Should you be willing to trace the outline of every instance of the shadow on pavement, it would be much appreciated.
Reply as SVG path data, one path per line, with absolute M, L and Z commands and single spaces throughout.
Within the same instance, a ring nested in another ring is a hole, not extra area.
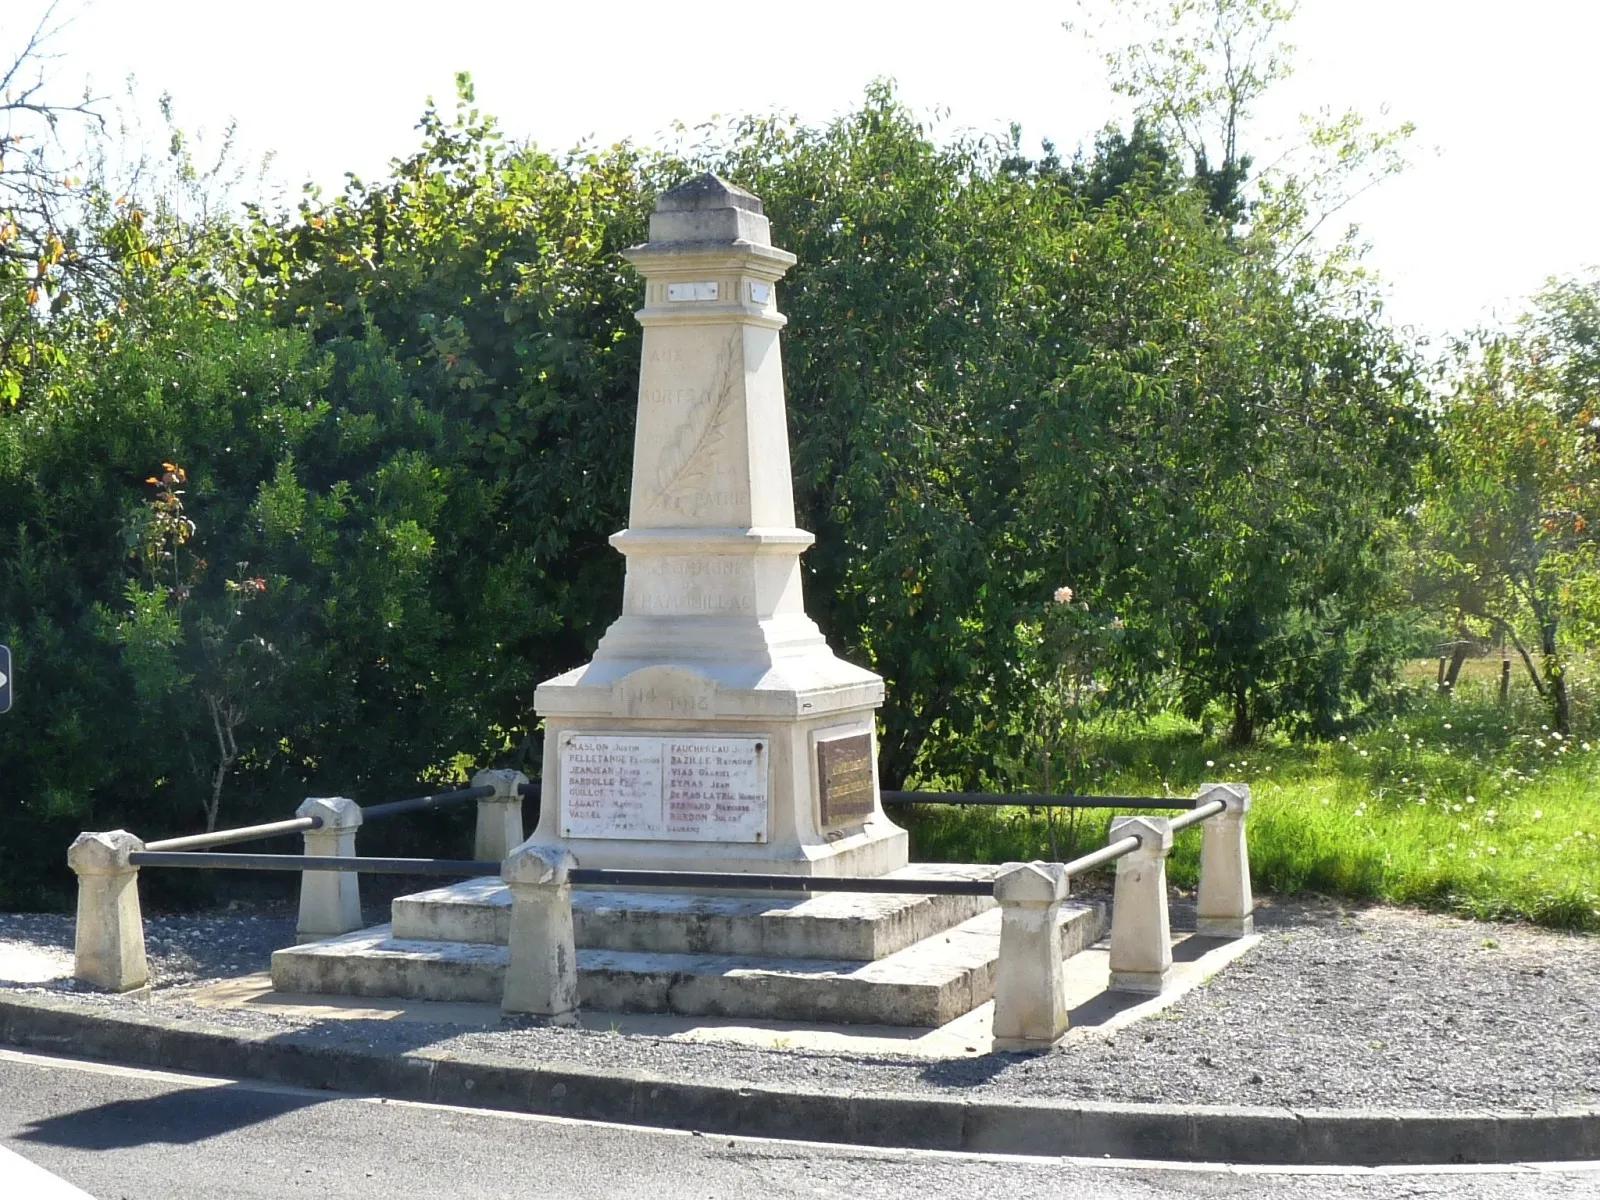
M 213 1087 L 187 1088 L 136 1100 L 119 1100 L 36 1121 L 18 1136 L 18 1140 L 74 1149 L 105 1150 L 157 1144 L 187 1145 L 252 1126 L 325 1101 L 317 1096 L 262 1090 L 260 1085 L 235 1084 Z

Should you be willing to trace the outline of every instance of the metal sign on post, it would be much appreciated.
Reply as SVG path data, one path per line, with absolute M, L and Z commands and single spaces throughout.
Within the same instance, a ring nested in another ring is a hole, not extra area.
M 10 650 L 6 645 L 0 643 L 0 714 L 6 713 L 10 709 L 12 702 L 12 662 Z

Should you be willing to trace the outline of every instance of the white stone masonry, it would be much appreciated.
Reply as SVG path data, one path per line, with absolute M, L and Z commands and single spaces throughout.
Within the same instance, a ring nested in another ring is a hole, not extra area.
M 302 872 L 297 939 L 301 943 L 319 940 L 355 931 L 363 927 L 359 890 L 359 878 L 356 872 L 307 870 Z M 322 827 L 304 831 L 304 849 L 307 856 L 351 857 L 356 855 L 355 837 L 363 818 L 362 810 L 354 800 L 342 797 L 307 798 L 296 810 L 297 817 L 316 817 L 322 821 Z
M 1234 938 L 1250 936 L 1253 932 L 1253 901 L 1246 834 L 1246 820 L 1251 801 L 1249 785 L 1207 784 L 1200 791 L 1196 806 L 1219 800 L 1226 805 L 1225 810 L 1202 823 L 1202 841 L 1197 904 L 1197 931 L 1200 935 Z
M 496 789 L 494 795 L 478 799 L 474 858 L 481 861 L 503 861 L 525 838 L 523 826 L 523 799 L 520 788 L 529 782 L 527 776 L 517 770 L 496 770 L 479 771 L 471 779 L 471 787 L 491 786 Z
M 590 867 L 882 875 L 907 863 L 907 837 L 883 812 L 877 787 L 874 713 L 884 696 L 881 678 L 834 655 L 804 608 L 799 560 L 813 536 L 796 526 L 785 405 L 777 285 L 796 258 L 773 244 L 759 198 L 710 174 L 661 195 L 650 219 L 650 240 L 623 255 L 644 276 L 639 403 L 632 466 L 629 526 L 610 540 L 627 561 L 620 616 L 601 639 L 591 662 L 539 686 L 534 702 L 546 725 L 541 814 L 534 841 L 565 846 Z
M 1168 819 L 1127 816 L 1113 819 L 1107 841 L 1112 843 L 1130 836 L 1138 837 L 1140 846 L 1118 860 L 1114 891 L 1110 956 L 1110 991 L 1159 994 L 1170 980 L 1172 959 L 1166 876 L 1166 858 L 1174 840 Z
M 569 872 L 576 864 L 572 856 L 560 847 L 528 843 L 518 847 L 504 862 L 501 876 L 513 895 L 502 1010 L 509 1013 L 526 1013 L 550 1017 L 555 1024 L 572 1024 L 578 1005 L 577 963 Z
M 139 869 L 128 861 L 130 853 L 144 849 L 143 841 L 125 830 L 100 833 L 81 833 L 69 848 L 68 863 L 79 879 L 74 978 L 90 986 L 114 992 L 126 992 L 148 985 L 149 975 L 137 885 Z
M 1068 880 L 1062 863 L 1005 863 L 995 880 L 995 896 L 1001 907 L 1001 937 L 996 971 L 993 1028 L 995 1050 L 1020 1051 L 1049 1049 L 1067 1030 L 1068 1020 L 1061 940 L 1057 930 L 1062 904 L 1068 893 Z

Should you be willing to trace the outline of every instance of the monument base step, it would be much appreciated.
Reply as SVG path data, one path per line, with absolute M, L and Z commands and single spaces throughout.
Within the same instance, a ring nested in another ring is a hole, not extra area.
M 730 954 L 659 953 L 585 948 L 578 952 L 579 999 L 584 1008 L 608 1011 L 937 1028 L 992 999 L 1001 915 L 992 909 L 872 962 Z M 397 938 L 386 924 L 322 942 L 281 949 L 272 958 L 272 984 L 278 993 L 402 997 L 421 1000 L 501 1002 L 508 951 L 504 945 Z M 1065 957 L 1076 953 L 1100 939 L 1107 923 L 1103 904 L 1064 904 L 1058 929 Z
M 574 889 L 572 900 L 577 947 L 628 952 L 830 959 L 866 962 L 884 958 L 995 907 L 993 897 L 903 894 L 821 893 L 805 897 L 592 889 Z M 397 898 L 390 908 L 395 940 L 505 944 L 509 935 L 511 892 L 499 879 L 488 876 Z M 917 864 L 887 877 L 993 879 L 993 865 Z

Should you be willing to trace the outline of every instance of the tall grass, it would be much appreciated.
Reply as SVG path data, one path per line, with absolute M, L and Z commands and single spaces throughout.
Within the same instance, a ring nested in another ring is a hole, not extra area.
M 1203 781 L 1248 782 L 1254 803 L 1248 825 L 1252 872 L 1258 886 L 1284 895 L 1309 890 L 1362 900 L 1418 905 L 1488 919 L 1523 919 L 1562 928 L 1600 931 L 1600 738 L 1550 732 L 1541 708 L 1524 694 L 1501 706 L 1495 699 L 1493 681 L 1474 672 L 1461 682 L 1454 697 L 1433 697 L 1385 723 L 1328 741 L 1298 742 L 1276 736 L 1239 751 L 1205 737 L 1196 725 L 1167 715 L 1142 723 L 1106 723 L 1092 730 L 1099 794 L 1189 797 Z M 1102 844 L 1111 814 L 1097 811 L 1056 819 L 1054 854 L 1045 814 L 1023 810 L 929 808 L 899 811 L 912 833 L 914 856 L 933 860 L 998 861 L 1071 856 Z M 1180 887 L 1195 882 L 1200 832 L 1181 833 L 1168 867 Z

